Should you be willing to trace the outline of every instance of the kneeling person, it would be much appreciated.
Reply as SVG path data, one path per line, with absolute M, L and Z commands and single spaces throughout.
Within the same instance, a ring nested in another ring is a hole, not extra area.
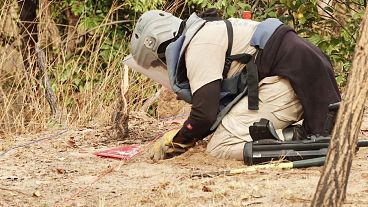
M 208 136 L 210 140 L 206 149 L 210 154 L 219 158 L 243 160 L 243 152 L 244 144 L 252 140 L 249 134 L 249 126 L 263 118 L 270 120 L 276 129 L 279 137 L 283 140 L 282 129 L 304 118 L 303 126 L 308 134 L 319 134 L 323 127 L 323 123 L 327 114 L 327 105 L 341 100 L 329 60 L 318 48 L 297 36 L 294 30 L 275 19 L 268 19 L 263 22 L 240 19 L 221 20 L 212 16 L 199 16 L 194 13 L 185 22 L 169 13 L 158 10 L 153 10 L 145 13 L 140 17 L 133 32 L 131 43 L 131 52 L 137 63 L 146 68 L 159 62 L 164 62 L 167 66 L 172 88 L 180 98 L 192 105 L 190 116 L 185 122 L 181 129 L 170 131 L 157 141 L 151 151 L 152 158 L 156 160 L 169 158 L 181 154 L 194 145 L 196 141 Z

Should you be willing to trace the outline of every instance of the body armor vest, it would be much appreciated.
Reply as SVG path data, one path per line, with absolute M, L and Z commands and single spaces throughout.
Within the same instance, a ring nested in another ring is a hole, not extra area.
M 189 82 L 186 76 L 185 55 L 186 49 L 197 32 L 206 24 L 207 20 L 198 17 L 194 12 L 186 22 L 185 28 L 180 36 L 168 46 L 165 53 L 171 88 L 176 94 L 178 98 L 188 103 L 192 103 L 192 95 Z M 227 27 L 229 41 L 224 68 L 223 79 L 221 83 L 220 102 L 220 107 L 216 122 L 215 122 L 211 128 L 212 131 L 218 126 L 222 119 L 231 108 L 235 104 L 248 93 L 248 80 L 249 66 L 246 70 L 244 69 L 231 77 L 227 79 L 227 74 L 230 68 L 232 61 L 238 61 L 244 64 L 250 65 L 251 61 L 255 67 L 255 65 L 250 54 L 245 54 L 231 55 L 232 41 L 233 40 L 232 35 L 233 33 L 231 24 L 228 20 L 224 20 Z M 254 72 L 257 76 L 255 82 L 256 86 L 258 86 L 258 73 Z M 258 109 L 258 95 L 257 98 L 257 103 L 254 109 Z

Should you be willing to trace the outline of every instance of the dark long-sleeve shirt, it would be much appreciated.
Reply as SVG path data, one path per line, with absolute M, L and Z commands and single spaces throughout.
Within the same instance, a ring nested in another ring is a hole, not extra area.
M 191 110 L 190 115 L 186 121 L 184 122 L 183 126 L 179 132 L 179 136 L 183 137 L 187 140 L 190 141 L 194 139 L 202 139 L 211 133 L 210 128 L 216 120 L 217 115 L 219 108 L 219 100 L 220 88 L 221 80 L 217 80 L 203 86 L 196 91 L 193 95 L 192 100 L 192 106 Z

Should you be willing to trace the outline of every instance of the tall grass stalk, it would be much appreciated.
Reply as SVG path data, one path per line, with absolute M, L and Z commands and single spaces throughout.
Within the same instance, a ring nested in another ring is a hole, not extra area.
M 55 2 L 50 0 L 48 4 L 43 4 L 37 17 L 39 43 L 46 54 L 46 65 L 51 81 L 52 87 L 57 98 L 57 102 L 60 113 L 58 120 L 52 120 L 50 109 L 45 98 L 42 75 L 38 71 L 30 72 L 24 67 L 21 52 L 19 31 L 17 15 L 18 10 L 17 3 L 10 0 L 6 0 L 0 11 L 0 36 L 4 42 L 0 47 L 0 134 L 7 135 L 40 131 L 52 127 L 58 122 L 70 126 L 92 125 L 94 126 L 110 124 L 122 80 L 122 60 L 128 52 L 129 37 L 121 37 L 121 32 L 113 24 L 108 24 L 114 21 L 114 15 L 117 16 L 118 5 L 113 5 L 101 23 L 101 26 L 87 33 L 81 21 L 76 26 L 78 46 L 72 54 L 68 54 L 66 48 L 69 39 L 63 30 L 71 26 L 52 23 L 48 16 L 42 14 Z M 130 75 L 130 88 L 128 92 L 130 110 L 136 110 L 140 108 L 146 99 L 154 94 L 159 86 L 147 78 L 141 76 L 133 71 Z M 60 45 L 56 48 L 55 39 L 48 30 L 50 24 L 57 25 L 61 41 Z M 107 54 L 107 63 L 101 60 L 102 53 Z M 32 57 L 31 63 L 36 65 L 37 57 Z M 110 50 L 107 45 L 114 46 Z

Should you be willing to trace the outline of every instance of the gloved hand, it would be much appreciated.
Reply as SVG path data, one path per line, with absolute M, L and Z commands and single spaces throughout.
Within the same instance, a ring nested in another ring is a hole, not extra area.
M 180 129 L 175 129 L 166 133 L 159 139 L 155 142 L 153 146 L 150 150 L 150 158 L 155 161 L 165 159 L 171 158 L 175 156 L 179 155 L 183 153 L 195 145 L 195 141 L 193 141 L 189 143 L 178 143 L 174 142 L 174 138 L 178 133 Z

